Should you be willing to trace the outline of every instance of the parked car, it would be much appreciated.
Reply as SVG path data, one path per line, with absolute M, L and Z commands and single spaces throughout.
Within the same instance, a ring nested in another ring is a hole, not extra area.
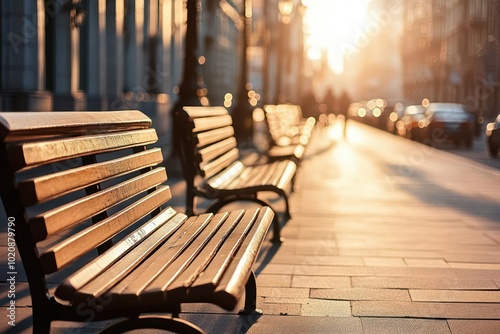
M 467 148 L 471 148 L 473 144 L 474 121 L 463 105 L 456 103 L 430 103 L 425 111 L 423 119 L 419 121 L 419 126 L 422 130 L 422 140 L 429 144 L 434 144 L 446 141 L 452 141 L 458 147 L 462 141 Z
M 398 135 L 403 137 L 417 141 L 422 141 L 422 135 L 421 130 L 419 127 L 419 123 L 424 117 L 424 113 L 426 109 L 421 105 L 411 105 L 406 107 L 403 114 L 400 119 L 396 123 L 396 130 Z
M 498 157 L 498 154 L 500 146 L 500 114 L 499 114 L 494 121 L 495 122 L 488 123 L 486 127 L 486 135 L 489 152 L 492 157 Z
M 383 111 L 382 118 L 386 129 L 389 133 L 398 134 L 396 125 L 402 116 L 406 108 L 406 106 L 415 104 L 415 102 L 409 100 L 403 99 L 389 99 Z

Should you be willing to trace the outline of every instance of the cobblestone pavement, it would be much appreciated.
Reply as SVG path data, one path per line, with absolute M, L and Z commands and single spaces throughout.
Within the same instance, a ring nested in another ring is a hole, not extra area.
M 500 328 L 500 173 L 492 168 L 352 122 L 348 127 L 347 138 L 342 138 L 338 125 L 317 129 L 298 176 L 296 190 L 291 199 L 292 217 L 281 230 L 286 241 L 278 247 L 266 241 L 256 267 L 258 291 L 258 304 L 264 315 L 243 317 L 210 305 L 186 305 L 181 316 L 199 325 L 209 333 L 409 333 L 498 334 Z M 20 274 L 18 284 L 17 333 L 31 333 L 31 309 L 27 285 Z M 0 241 L 1 249 L 0 276 L 2 312 L 0 330 L 6 323 L 6 237 L 3 231 Z M 175 198 L 174 203 L 182 210 L 184 186 L 179 167 L 172 161 L 167 163 Z M 86 325 L 55 322 L 52 329 L 56 333 L 90 333 L 103 328 L 106 324 L 100 323 Z

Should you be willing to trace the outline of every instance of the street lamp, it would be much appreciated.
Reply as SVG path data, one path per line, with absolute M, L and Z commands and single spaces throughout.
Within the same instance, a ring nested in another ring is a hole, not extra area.
M 276 90 L 276 94 L 275 98 L 276 100 L 276 104 L 282 103 L 281 99 L 282 79 L 283 74 L 284 64 L 283 58 L 286 57 L 285 51 L 287 44 L 287 25 L 291 22 L 292 14 L 294 7 L 294 0 L 279 0 L 278 3 L 279 15 L 278 19 L 281 24 L 280 31 L 281 31 L 280 36 L 281 43 L 278 43 L 278 50 L 277 55 L 279 59 L 277 59 L 277 67 Z
M 251 143 L 253 134 L 253 120 L 252 115 L 254 108 L 250 103 L 249 99 L 248 68 L 248 47 L 250 46 L 251 36 L 252 8 L 251 0 L 244 0 L 243 13 L 243 39 L 240 63 L 240 76 L 238 98 L 237 97 L 238 102 L 234 109 L 234 116 L 235 120 L 234 124 L 236 137 L 240 140 L 244 141 L 248 140 L 248 143 Z
M 201 15 L 202 5 L 200 0 L 187 0 L 186 4 L 187 12 L 187 21 L 185 39 L 185 49 L 183 75 L 182 82 L 179 88 L 178 95 L 178 99 L 171 112 L 173 119 L 173 124 L 178 125 L 176 118 L 184 106 L 204 106 L 209 105 L 207 94 L 207 90 L 204 84 L 201 65 L 205 58 L 199 55 L 198 41 L 199 27 L 201 20 Z M 179 126 L 174 126 L 172 141 L 173 139 L 172 156 L 177 155 L 179 143 L 178 142 L 181 135 Z

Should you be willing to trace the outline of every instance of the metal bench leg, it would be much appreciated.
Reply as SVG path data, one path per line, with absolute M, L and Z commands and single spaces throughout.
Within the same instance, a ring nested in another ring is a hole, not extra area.
M 253 271 L 252 271 L 247 282 L 245 286 L 245 304 L 244 309 L 240 310 L 238 314 L 241 315 L 252 315 L 256 314 L 260 315 L 262 314 L 262 310 L 256 308 L 256 304 L 257 292 L 255 275 Z
M 289 202 L 288 197 L 285 193 L 281 194 L 285 202 L 285 220 L 287 221 L 292 218 L 291 216 Z
M 273 227 L 273 235 L 272 242 L 276 244 L 283 243 L 285 239 L 281 237 L 280 230 L 281 232 L 281 224 L 279 216 L 276 213 L 273 218 L 273 223 L 272 221 Z

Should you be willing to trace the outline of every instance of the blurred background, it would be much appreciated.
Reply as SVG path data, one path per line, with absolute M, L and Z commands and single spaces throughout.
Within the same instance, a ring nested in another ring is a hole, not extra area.
M 395 108 L 434 102 L 453 102 L 463 105 L 472 116 L 478 133 L 483 132 L 483 125 L 496 118 L 499 108 L 499 75 L 500 1 L 490 0 L 216 0 L 7 0 L 0 3 L 1 34 L 0 111 L 52 110 L 102 110 L 141 109 L 154 119 L 154 124 L 168 147 L 173 132 L 171 113 L 184 105 L 223 105 L 230 110 L 240 131 L 250 133 L 253 110 L 267 104 L 290 103 L 301 105 L 304 115 L 345 114 L 351 103 L 359 103 L 351 116 L 361 118 L 357 111 L 360 106 L 367 112 L 377 107 L 380 119 L 375 125 L 392 132 L 390 121 Z

